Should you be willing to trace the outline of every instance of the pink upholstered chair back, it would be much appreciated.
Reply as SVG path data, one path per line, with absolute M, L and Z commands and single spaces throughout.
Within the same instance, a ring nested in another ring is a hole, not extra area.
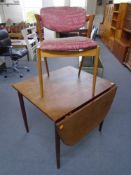
M 83 26 L 84 26 L 86 19 L 86 13 L 85 9 L 84 9 L 80 7 L 69 7 L 65 6 L 67 7 L 51 7 L 43 8 L 40 10 L 40 14 L 41 20 L 43 27 L 45 27 L 51 30 L 58 32 L 68 32 L 76 30 Z

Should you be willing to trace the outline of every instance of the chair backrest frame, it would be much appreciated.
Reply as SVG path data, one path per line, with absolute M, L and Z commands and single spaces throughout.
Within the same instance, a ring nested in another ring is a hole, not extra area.
M 35 13 L 36 23 L 36 27 L 39 39 L 40 42 L 43 41 L 43 33 L 42 32 L 43 28 L 41 24 L 41 20 L 40 15 L 36 14 Z
M 88 22 L 87 27 L 88 28 L 87 33 L 87 37 L 90 38 L 92 30 L 94 18 L 95 18 L 95 17 L 94 13 L 93 15 L 90 15 L 86 16 L 86 21 Z

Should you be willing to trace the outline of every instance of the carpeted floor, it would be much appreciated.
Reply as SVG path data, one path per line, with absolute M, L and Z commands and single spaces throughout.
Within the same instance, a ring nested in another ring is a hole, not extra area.
M 30 130 L 30 134 L 26 134 L 22 119 L 16 92 L 11 86 L 12 83 L 22 80 L 15 73 L 11 73 L 7 79 L 5 79 L 0 75 L 0 175 L 131 175 L 131 106 L 130 108 L 131 100 L 131 72 L 120 64 L 104 45 L 99 41 L 101 49 L 101 57 L 105 70 L 104 77 L 115 82 L 117 84 L 118 88 L 116 97 L 111 109 L 105 121 L 102 134 L 98 133 L 98 128 L 95 129 L 78 144 L 72 147 L 69 147 L 62 144 L 61 155 L 61 169 L 57 171 L 55 162 L 54 131 L 53 123 L 48 119 L 37 109 L 31 104 L 26 101 L 26 106 Z M 71 65 L 77 67 L 78 65 L 78 58 L 64 59 L 49 59 L 50 70 L 54 70 L 64 66 Z M 30 72 L 24 72 L 24 79 L 27 79 L 37 74 L 36 63 L 34 62 L 29 62 L 24 61 L 23 63 L 28 64 L 31 70 Z

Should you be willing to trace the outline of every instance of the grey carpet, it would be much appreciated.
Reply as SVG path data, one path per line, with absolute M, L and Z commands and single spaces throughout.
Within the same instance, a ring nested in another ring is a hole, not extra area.
M 121 175 L 131 175 L 131 98 L 131 72 L 121 65 L 103 44 L 99 40 L 101 49 L 101 58 L 104 65 L 105 71 L 104 77 L 115 82 L 117 84 L 118 88 L 116 97 L 111 109 L 105 121 L 102 134 L 98 133 L 98 128 L 95 129 L 79 143 L 72 147 L 66 146 L 62 143 L 61 154 L 61 169 L 57 171 L 55 162 L 54 131 L 53 123 L 31 104 L 26 100 L 26 106 L 30 130 L 29 134 L 26 133 L 23 123 L 19 106 L 18 98 L 15 90 L 11 86 L 11 84 L 21 80 L 15 73 L 10 73 L 9 77 L 5 79 L 0 75 L 0 175 L 73 175 Z M 78 59 L 76 58 L 68 59 L 50 59 L 49 62 L 50 70 L 54 70 L 64 66 L 71 65 L 77 67 L 78 65 Z M 27 79 L 37 74 L 36 63 L 24 61 L 24 63 L 29 65 L 31 70 L 30 73 L 24 72 L 24 79 Z

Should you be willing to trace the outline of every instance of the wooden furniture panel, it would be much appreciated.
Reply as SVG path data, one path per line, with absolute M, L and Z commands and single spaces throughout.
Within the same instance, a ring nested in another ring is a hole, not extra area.
M 128 49 L 127 45 L 126 45 L 120 41 L 119 40 L 115 40 L 113 50 L 113 52 L 117 59 L 122 63 L 123 63 L 126 57 L 127 49 Z
M 103 22 L 101 25 L 100 30 L 99 34 L 100 32 L 100 36 L 104 43 L 107 44 L 108 44 L 109 39 L 110 35 L 110 30 L 112 18 L 114 6 L 113 4 L 108 4 L 110 5 L 106 5 L 104 13 L 104 17 Z
M 110 37 L 108 41 L 107 45 L 110 49 L 112 51 L 114 47 L 114 37 Z
M 126 15 L 124 24 L 123 31 L 124 32 L 123 35 L 124 33 L 123 38 L 125 38 L 131 45 L 131 5 L 129 4 L 128 3 L 127 8 Z
M 119 4 L 114 4 L 114 6 L 111 19 L 111 25 L 105 25 L 105 29 L 104 29 L 106 33 L 108 33 L 108 37 L 105 37 L 109 39 L 103 39 L 104 36 L 105 38 L 104 31 L 103 33 L 101 32 L 103 36 L 102 35 L 102 39 L 104 42 L 111 50 L 121 63 L 122 63 L 122 65 L 126 58 L 126 54 L 128 49 L 131 45 L 131 4 L 129 3 L 117 3 Z M 108 6 L 105 8 L 106 10 L 109 5 L 106 5 Z M 108 15 L 108 13 L 105 13 L 105 15 Z M 108 17 L 104 17 L 105 20 Z M 106 30 L 110 30 L 110 32 L 106 32 L 108 31 Z
M 87 134 L 93 129 L 97 127 L 104 119 L 111 105 L 115 95 L 116 91 L 116 87 L 114 86 L 109 90 L 97 98 L 96 98 L 83 107 L 79 109 L 79 110 L 70 115 L 65 117 L 66 118 L 56 124 L 57 126 L 58 133 L 63 142 L 68 145 L 72 145 L 77 143 L 79 141 Z
M 131 71 L 131 48 L 129 48 L 128 51 L 126 61 L 125 59 L 124 65 L 126 65 Z

